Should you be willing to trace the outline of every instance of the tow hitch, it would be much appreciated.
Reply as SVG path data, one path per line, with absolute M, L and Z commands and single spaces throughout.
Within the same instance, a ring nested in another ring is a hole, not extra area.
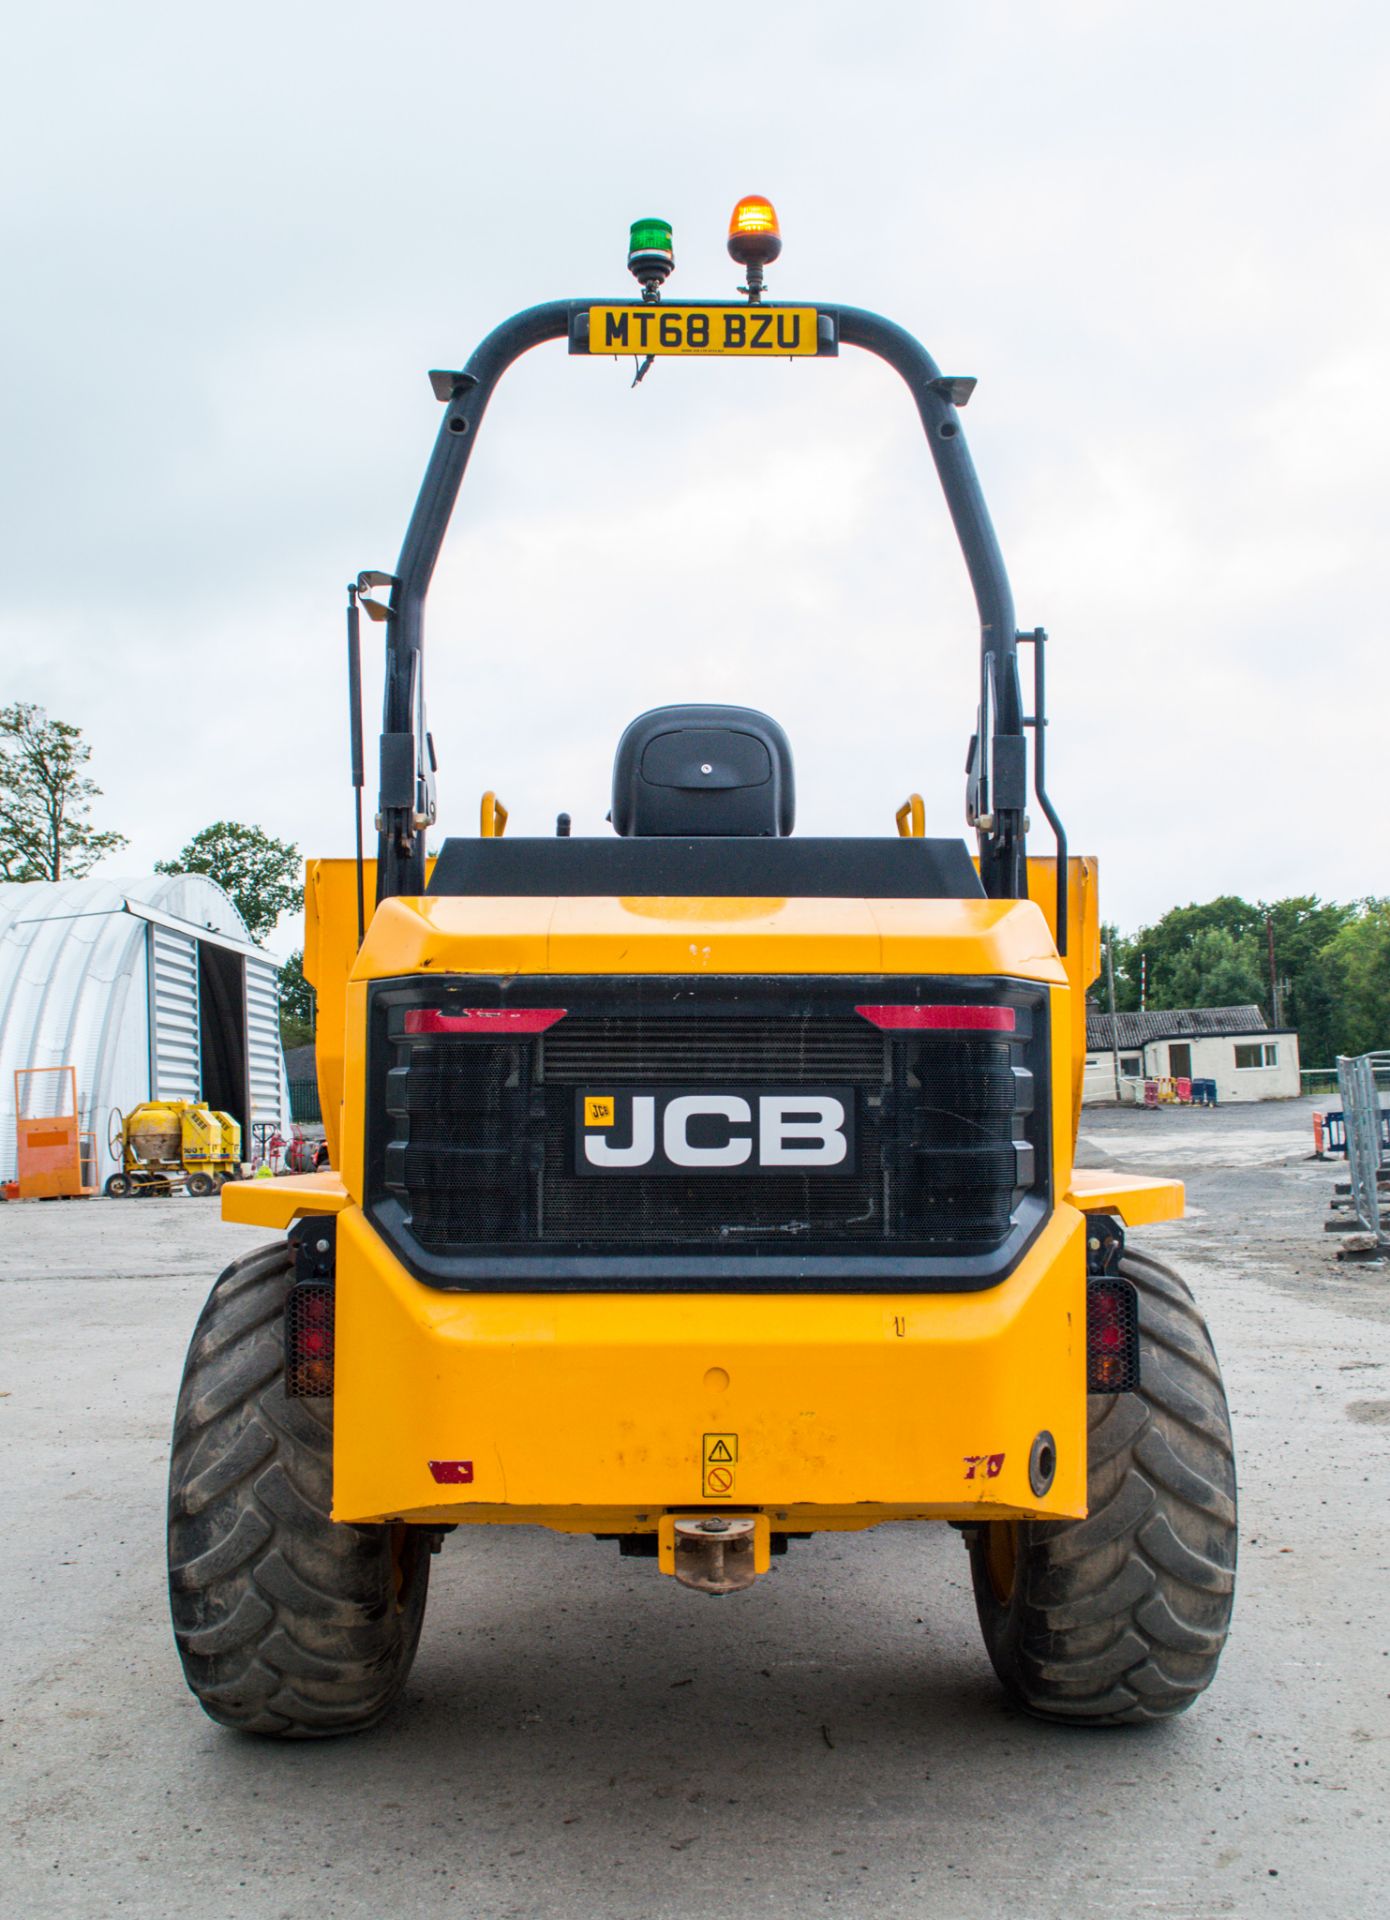
M 674 1576 L 683 1585 L 710 1595 L 722 1595 L 745 1589 L 770 1568 L 771 1544 L 768 1516 L 705 1514 L 663 1516 L 659 1524 L 658 1555 L 661 1570 Z

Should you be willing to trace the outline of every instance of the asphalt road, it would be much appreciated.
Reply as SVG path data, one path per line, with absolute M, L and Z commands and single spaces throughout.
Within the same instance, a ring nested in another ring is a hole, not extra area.
M 218 1731 L 185 1692 L 166 1624 L 161 1516 L 168 1429 L 186 1338 L 216 1267 L 259 1238 L 191 1200 L 0 1207 L 0 1403 L 6 1522 L 0 1586 L 4 1641 L 0 1792 L 8 1828 L 0 1895 L 10 1914 L 289 1920 L 346 1916 L 657 1920 L 677 1914 L 943 1916 L 943 1920 L 1079 1920 L 1094 1915 L 1351 1917 L 1385 1912 L 1390 1797 L 1390 1271 L 1339 1269 L 1322 1225 L 1334 1170 L 1309 1164 L 1308 1106 L 1195 1113 L 1087 1112 L 1088 1157 L 1188 1176 L 1194 1217 L 1142 1240 L 1187 1271 L 1208 1311 L 1228 1377 L 1242 1467 L 1242 1562 L 1235 1627 L 1216 1685 L 1191 1713 L 1169 1726 L 1090 1733 L 1032 1724 L 1004 1704 L 979 1643 L 962 1546 L 946 1529 L 893 1528 L 800 1544 L 751 1593 L 712 1604 L 602 1544 L 523 1530 L 456 1534 L 446 1542 L 406 1703 L 388 1724 L 355 1740 L 283 1748 Z

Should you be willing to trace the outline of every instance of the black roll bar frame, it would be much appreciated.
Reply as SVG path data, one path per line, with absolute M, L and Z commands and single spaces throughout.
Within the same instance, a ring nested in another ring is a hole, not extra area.
M 424 892 L 426 831 L 435 818 L 433 745 L 424 723 L 422 664 L 424 603 L 482 419 L 499 379 L 521 355 L 552 339 L 569 339 L 573 350 L 586 351 L 589 308 L 630 303 L 603 299 L 570 299 L 541 304 L 510 317 L 485 337 L 461 372 L 430 374 L 446 409 L 398 559 L 386 613 L 386 656 L 378 827 L 378 899 Z M 1013 600 L 1004 562 L 960 423 L 956 398 L 963 404 L 974 382 L 943 377 L 934 359 L 908 331 L 870 310 L 816 304 L 822 337 L 872 352 L 900 373 L 917 408 L 971 581 L 980 621 L 981 671 L 978 720 L 967 763 L 967 819 L 977 832 L 983 890 L 995 898 L 1026 898 L 1026 749 Z M 1064 898 L 1065 874 L 1059 864 L 1059 896 Z M 680 302 L 687 305 L 727 306 L 728 302 Z

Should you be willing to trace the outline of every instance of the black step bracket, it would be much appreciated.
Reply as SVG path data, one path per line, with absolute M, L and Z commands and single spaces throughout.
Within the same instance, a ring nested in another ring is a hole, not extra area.
M 1112 1276 L 1118 1272 L 1118 1264 L 1126 1246 L 1122 1224 L 1112 1216 L 1097 1213 L 1086 1215 L 1087 1253 L 1086 1268 L 1088 1277 L 1095 1278 Z
M 336 1216 L 329 1214 L 303 1216 L 290 1227 L 287 1238 L 295 1256 L 295 1282 L 331 1280 L 334 1276 L 336 1257 Z

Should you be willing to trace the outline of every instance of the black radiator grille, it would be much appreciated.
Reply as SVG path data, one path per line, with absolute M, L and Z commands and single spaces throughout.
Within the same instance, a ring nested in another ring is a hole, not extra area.
M 762 1019 L 719 1015 L 570 1017 L 543 1035 L 538 1071 L 547 1083 L 577 1086 L 607 1075 L 620 1084 L 658 1083 L 725 1084 L 763 1080 L 771 1084 L 849 1083 L 871 1085 L 884 1079 L 886 1037 L 853 1012 L 837 1018 Z
M 497 983 L 450 981 L 373 989 L 369 1193 L 395 1236 L 433 1257 L 540 1252 L 779 1254 L 809 1252 L 976 1254 L 1003 1244 L 1025 1194 L 1045 1188 L 1042 992 L 1012 983 L 969 983 L 974 1004 L 1012 1004 L 1014 1031 L 880 1031 L 853 1010 L 858 1002 L 942 1000 L 940 981 L 701 982 L 698 995 L 678 982 L 530 980 L 504 994 Z M 738 1174 L 671 1169 L 595 1175 L 576 1166 L 577 1095 L 649 1088 L 793 1089 L 837 1089 L 853 1103 L 854 1163 L 846 1169 L 751 1168 Z M 536 1035 L 405 1031 L 410 1008 L 565 1006 L 566 1017 Z

